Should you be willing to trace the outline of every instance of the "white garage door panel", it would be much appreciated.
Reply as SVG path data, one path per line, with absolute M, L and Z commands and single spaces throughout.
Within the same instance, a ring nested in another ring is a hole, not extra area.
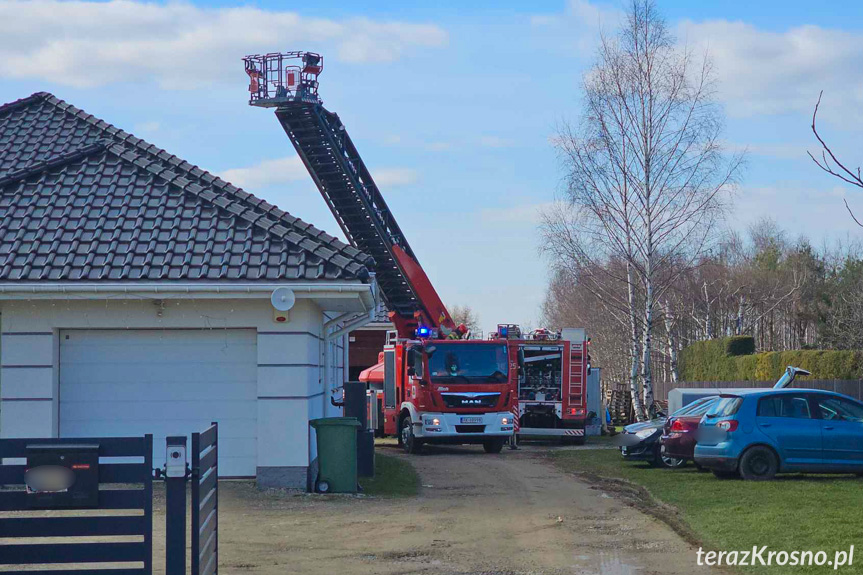
M 180 362 L 168 364 L 153 364 L 152 362 L 134 363 L 113 360 L 109 363 L 92 364 L 78 363 L 67 363 L 64 378 L 66 382 L 78 385 L 109 385 L 113 387 L 126 385 L 133 386 L 142 384 L 153 385 L 171 385 L 174 373 L 178 370 L 182 370 L 184 381 L 188 384 L 207 383 L 214 392 L 233 392 L 238 382 L 252 382 L 256 380 L 256 366 L 243 366 L 219 363 L 221 370 L 213 375 L 206 365 L 190 365 Z M 140 380 L 133 383 L 125 379 L 119 379 L 120 374 L 116 367 L 119 362 L 128 370 L 138 370 L 142 372 Z
M 169 435 L 187 435 L 205 429 L 212 420 L 220 424 L 220 474 L 224 476 L 254 476 L 256 471 L 257 421 L 256 386 L 257 360 L 255 330 L 72 330 L 60 332 L 60 435 L 66 437 L 134 435 L 154 434 L 154 463 L 159 466 L 164 463 L 164 438 Z
M 124 422 L 137 421 L 156 421 L 179 424 L 192 420 L 218 421 L 222 425 L 231 421 L 240 422 L 254 421 L 256 417 L 256 406 L 254 401 L 185 401 L 168 399 L 163 401 L 73 401 L 65 402 L 63 426 L 75 422 L 102 421 Z

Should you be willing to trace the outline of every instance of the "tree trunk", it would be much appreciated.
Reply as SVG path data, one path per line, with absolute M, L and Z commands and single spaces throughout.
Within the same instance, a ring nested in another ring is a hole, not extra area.
M 671 381 L 676 388 L 679 381 L 678 364 L 678 349 L 675 333 L 675 320 L 671 306 L 666 299 L 664 306 L 664 321 L 667 338 L 666 340 L 667 346 L 667 353 L 669 360 L 669 369 Z
M 744 304 L 745 300 L 744 296 L 740 296 L 738 306 L 737 318 L 736 323 L 736 331 L 735 335 L 742 335 L 744 327 L 743 323 L 744 321 Z
M 714 335 L 711 320 L 710 299 L 709 299 L 707 282 L 704 282 L 703 286 L 703 290 L 705 305 L 705 323 L 706 339 L 713 339 Z
M 633 281 L 633 273 L 631 268 L 631 264 L 627 263 L 627 270 L 629 312 L 630 326 L 630 360 L 631 364 L 630 375 L 630 392 L 632 400 L 633 409 L 635 416 L 638 421 L 644 421 L 646 417 L 639 388 L 639 384 L 638 380 L 640 363 L 639 358 L 638 322 L 635 295 Z
M 646 288 L 643 340 L 643 350 L 642 371 L 644 404 L 644 408 L 648 418 L 652 417 L 655 412 L 653 383 L 652 378 L 652 350 L 653 306 L 653 289 L 652 282 L 648 280 Z

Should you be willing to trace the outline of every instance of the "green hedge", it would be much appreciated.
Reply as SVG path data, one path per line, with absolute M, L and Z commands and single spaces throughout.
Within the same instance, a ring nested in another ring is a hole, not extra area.
M 844 380 L 863 379 L 863 350 L 799 350 L 775 352 L 754 353 L 754 339 L 748 336 L 732 337 L 698 342 L 681 351 L 679 364 L 680 376 L 683 381 L 770 381 L 778 379 L 789 364 L 811 371 L 814 379 L 839 379 Z

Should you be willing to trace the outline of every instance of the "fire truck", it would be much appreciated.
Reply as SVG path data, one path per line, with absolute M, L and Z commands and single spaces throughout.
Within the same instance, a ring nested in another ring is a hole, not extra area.
M 470 339 L 466 328 L 456 325 L 414 254 L 338 115 L 324 108 L 318 94 L 318 78 L 323 69 L 323 57 L 312 52 L 290 52 L 247 56 L 244 60 L 252 106 L 272 109 L 351 245 L 371 256 L 378 288 L 396 330 L 382 352 L 382 363 L 364 372 L 360 379 L 381 386 L 383 433 L 397 436 L 405 450 L 415 454 L 427 443 L 480 443 L 487 452 L 497 453 L 514 432 L 519 367 L 518 348 L 502 337 L 491 340 Z
M 584 443 L 588 419 L 599 411 L 598 405 L 591 413 L 588 406 L 588 395 L 593 392 L 595 401 L 599 398 L 599 386 L 598 373 L 593 373 L 590 364 L 589 341 L 583 328 L 567 328 L 557 333 L 547 329 L 539 329 L 523 334 L 519 326 L 503 324 L 489 337 L 505 339 L 516 352 L 520 368 L 517 379 L 517 432 L 519 437 L 548 438 L 561 438 L 576 443 Z

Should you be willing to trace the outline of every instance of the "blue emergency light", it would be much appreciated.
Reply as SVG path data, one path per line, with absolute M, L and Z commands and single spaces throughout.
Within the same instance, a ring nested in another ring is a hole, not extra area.
M 421 338 L 425 338 L 430 336 L 431 332 L 431 330 L 427 327 L 421 326 L 417 328 L 416 332 L 416 336 Z

